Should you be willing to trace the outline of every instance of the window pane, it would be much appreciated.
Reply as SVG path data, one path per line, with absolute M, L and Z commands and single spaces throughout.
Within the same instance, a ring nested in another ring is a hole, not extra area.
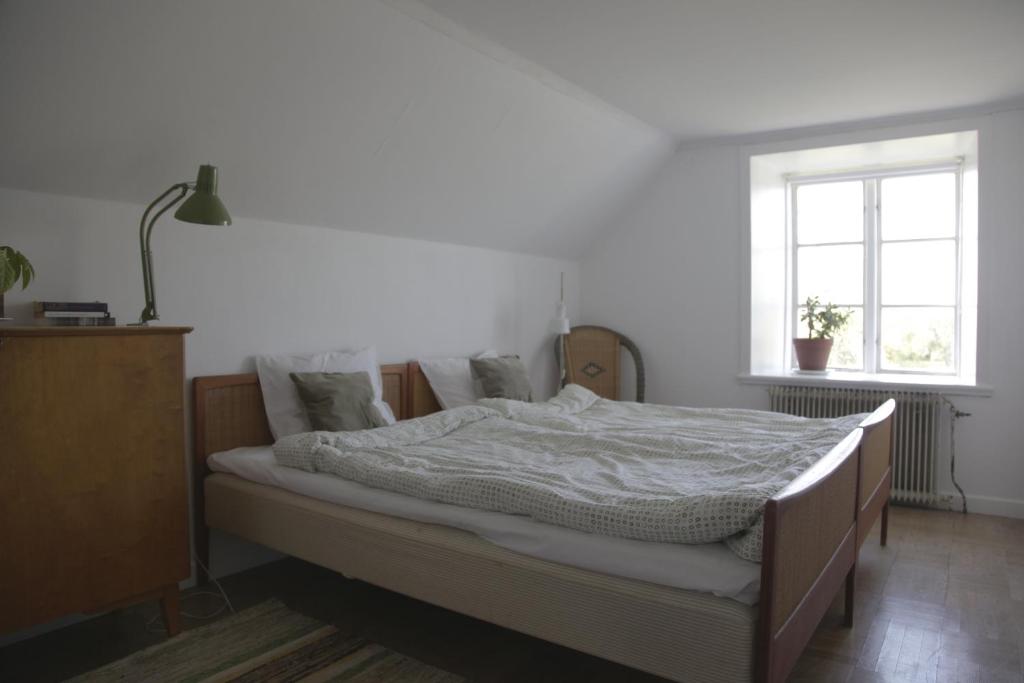
M 863 181 L 851 181 L 797 185 L 796 196 L 797 240 L 799 244 L 816 244 L 834 242 L 848 242 L 861 241 L 863 237 Z
M 882 245 L 882 264 L 881 296 L 883 305 L 954 305 L 956 301 L 956 243 L 953 239 L 921 242 L 889 243 Z
M 911 239 L 955 236 L 956 216 L 956 175 L 950 172 L 944 173 L 886 178 L 881 181 L 881 235 L 883 240 Z
M 863 301 L 863 245 L 842 245 L 840 246 L 818 246 L 798 248 L 797 257 L 798 280 L 797 287 L 798 302 L 802 303 L 810 296 L 817 296 L 822 304 L 833 303 L 840 305 L 861 305 Z
M 881 338 L 882 352 L 881 365 L 883 370 L 910 370 L 946 373 L 954 373 L 954 332 L 955 308 L 883 308 L 881 316 Z
M 859 307 L 852 307 L 848 309 L 852 314 L 846 327 L 834 340 L 833 348 L 829 358 L 829 368 L 849 370 L 863 370 L 863 309 Z M 797 312 L 797 337 L 808 337 L 808 325 L 800 319 L 806 309 L 801 306 Z

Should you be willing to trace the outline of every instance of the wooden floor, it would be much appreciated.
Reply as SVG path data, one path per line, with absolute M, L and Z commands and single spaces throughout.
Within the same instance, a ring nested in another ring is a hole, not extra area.
M 793 676 L 793 681 L 973 681 L 981 682 L 1024 681 L 1024 520 L 895 508 L 887 549 L 877 546 L 877 531 L 864 546 L 859 570 L 856 624 L 853 629 L 842 628 L 838 603 L 824 621 Z M 290 558 L 229 577 L 222 582 L 239 610 L 276 595 L 293 608 L 421 660 L 481 682 L 537 681 L 651 683 L 659 679 L 412 600 Z M 157 614 L 155 605 L 145 605 L 109 614 L 0 649 L 0 681 L 57 681 L 91 669 L 164 639 L 145 624 Z M 202 613 L 218 603 L 206 595 L 184 600 L 184 609 Z M 186 627 L 193 628 L 208 622 L 185 618 Z
M 894 508 L 887 549 L 877 546 L 877 532 L 865 543 L 858 566 L 855 628 L 840 629 L 836 610 L 820 628 L 793 675 L 793 681 L 895 681 L 922 682 L 943 681 L 986 682 L 1024 682 L 1024 520 L 898 508 Z

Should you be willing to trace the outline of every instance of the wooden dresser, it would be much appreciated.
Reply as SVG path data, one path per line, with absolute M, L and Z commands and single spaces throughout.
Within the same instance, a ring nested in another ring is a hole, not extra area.
M 172 635 L 179 631 L 177 583 L 189 576 L 188 513 L 184 443 L 184 337 L 192 328 L 150 327 L 73 328 L 0 327 L 0 635 L 74 613 L 91 613 L 148 599 L 160 599 L 166 627 Z

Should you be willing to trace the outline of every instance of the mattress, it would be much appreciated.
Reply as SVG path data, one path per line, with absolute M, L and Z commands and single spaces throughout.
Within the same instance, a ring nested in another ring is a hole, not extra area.
M 273 486 L 315 499 L 426 523 L 443 525 L 468 531 L 500 547 L 532 557 L 602 573 L 681 589 L 704 592 L 750 605 L 757 603 L 761 565 L 741 559 L 722 543 L 691 545 L 648 542 L 590 534 L 532 520 L 525 517 L 440 503 L 372 488 L 334 476 L 278 466 L 270 446 L 235 449 L 211 455 L 207 462 L 212 471 L 230 473 L 252 482 Z

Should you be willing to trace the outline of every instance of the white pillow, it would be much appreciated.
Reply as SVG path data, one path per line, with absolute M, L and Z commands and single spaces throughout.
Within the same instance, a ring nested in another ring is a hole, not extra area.
M 444 410 L 474 403 L 484 396 L 480 381 L 473 378 L 469 358 L 447 358 L 445 359 L 420 359 L 418 362 L 423 373 L 426 377 L 439 403 Z M 498 356 L 497 352 L 488 349 L 473 358 L 492 358 Z
M 382 399 L 382 382 L 374 346 L 350 351 L 333 351 L 309 354 L 268 356 L 257 356 L 255 360 L 269 425 L 275 440 L 293 434 L 313 431 L 305 410 L 289 374 L 293 372 L 355 372 L 364 371 L 369 374 L 375 397 L 374 404 L 389 424 L 396 422 L 390 406 Z

